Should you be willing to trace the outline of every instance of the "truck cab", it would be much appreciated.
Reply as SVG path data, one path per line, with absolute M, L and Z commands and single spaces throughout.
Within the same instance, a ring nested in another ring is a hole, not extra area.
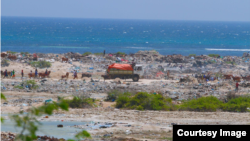
M 140 78 L 141 77 L 142 77 L 144 73 L 144 71 L 142 65 L 135 65 L 134 68 L 134 74 L 138 74 Z

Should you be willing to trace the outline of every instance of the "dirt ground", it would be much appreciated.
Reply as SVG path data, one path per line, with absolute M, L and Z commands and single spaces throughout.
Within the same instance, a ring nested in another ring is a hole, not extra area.
M 63 111 L 54 111 L 56 113 L 48 118 L 40 117 L 39 120 L 48 121 L 58 121 L 62 120 L 67 121 L 86 121 L 103 122 L 116 123 L 114 127 L 108 128 L 91 130 L 90 133 L 94 136 L 101 136 L 112 133 L 112 137 L 123 137 L 139 139 L 144 140 L 167 140 L 172 138 L 172 123 L 175 123 L 185 125 L 196 125 L 200 124 L 211 125 L 217 125 L 224 124 L 222 125 L 233 124 L 250 124 L 250 113 L 243 113 L 221 112 L 199 112 L 177 111 L 150 111 L 124 110 L 112 108 L 115 102 L 103 102 L 103 106 L 94 108 L 86 109 L 71 109 L 67 112 Z M 40 98 L 47 99 L 51 98 L 56 101 L 58 94 L 40 93 L 32 93 L 10 92 L 5 92 L 4 94 L 8 100 L 11 100 L 21 98 L 25 98 L 36 99 Z M 3 105 L 4 101 L 1 101 L 1 113 L 17 113 L 20 111 L 20 107 L 9 104 L 6 106 Z M 32 106 L 42 106 L 44 102 L 32 104 Z M 22 110 L 27 111 L 31 106 L 24 106 Z M 71 97 L 71 95 L 67 94 L 60 94 L 60 96 Z M 99 99 L 96 104 L 98 105 L 102 99 Z M 92 97 L 97 97 L 98 94 L 93 94 Z M 63 116 L 58 117 L 59 113 L 60 114 L 66 114 Z

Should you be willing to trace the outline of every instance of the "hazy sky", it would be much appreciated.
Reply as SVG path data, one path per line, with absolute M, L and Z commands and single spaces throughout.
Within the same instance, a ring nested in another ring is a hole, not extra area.
M 15 16 L 38 17 L 59 17 L 82 18 L 98 18 L 121 19 L 149 19 L 172 20 L 198 20 L 221 21 L 250 21 L 250 0 L 2 0 L 1 7 L 2 16 Z

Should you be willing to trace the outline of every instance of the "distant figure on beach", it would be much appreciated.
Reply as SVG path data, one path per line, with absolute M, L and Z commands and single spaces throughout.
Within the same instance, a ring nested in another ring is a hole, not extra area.
M 47 70 L 46 68 L 45 75 L 47 75 Z
M 32 71 L 31 69 L 30 74 L 32 77 Z
M 74 78 L 73 79 L 77 78 L 77 71 L 75 69 L 74 74 Z
M 35 77 L 37 77 L 38 73 L 37 68 L 35 71 Z
M 7 68 L 5 71 L 5 77 L 8 77 Z
M 23 69 L 21 72 L 22 78 L 24 74 L 23 73 Z
M 13 79 L 15 76 L 15 72 L 13 68 L 12 75 Z
M 236 90 L 238 93 L 238 88 L 239 84 L 240 83 L 236 82 Z

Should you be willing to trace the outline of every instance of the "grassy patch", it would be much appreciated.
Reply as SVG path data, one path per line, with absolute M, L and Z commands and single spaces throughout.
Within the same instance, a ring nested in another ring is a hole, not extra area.
M 92 54 L 91 52 L 86 52 L 81 55 L 86 56 Z
M 194 111 L 203 112 L 208 111 L 212 112 L 215 111 L 221 107 L 223 103 L 220 100 L 213 96 L 208 96 L 210 97 L 203 97 L 196 99 L 186 101 L 181 105 L 180 106 L 180 110 L 190 111 Z
M 116 102 L 116 108 L 124 108 L 142 110 L 168 110 L 166 111 L 173 110 L 177 110 L 177 108 L 176 106 L 172 104 L 172 99 L 168 98 L 164 98 L 162 95 L 158 94 L 150 94 L 146 92 L 140 92 L 133 96 L 132 97 L 131 93 L 126 93 L 122 95 L 119 95 Z
M 122 52 L 118 52 L 115 54 L 122 56 L 122 55 L 126 55 L 127 54 Z
M 20 52 L 21 55 L 25 54 L 24 55 L 30 54 L 29 53 L 29 52 Z
M 152 94 L 145 92 L 140 92 L 136 94 L 135 95 L 129 92 L 124 93 L 117 90 L 113 90 L 108 93 L 108 97 L 107 100 L 109 101 L 114 99 L 116 102 L 115 107 L 118 108 L 130 109 L 143 110 L 155 110 L 176 111 L 185 111 L 206 112 L 214 112 L 218 110 L 219 109 L 223 111 L 234 112 L 250 112 L 250 95 L 242 96 L 233 96 L 232 94 L 227 96 L 228 101 L 224 103 L 224 102 L 213 96 L 203 97 L 197 99 L 187 100 L 182 100 L 182 104 L 178 105 L 176 105 L 172 104 L 172 99 L 163 97 L 161 94 Z
M 172 141 L 174 139 L 170 137 L 164 137 L 161 139 L 165 140 L 169 140 Z
M 213 96 L 205 97 L 200 98 L 186 101 L 181 105 L 180 104 L 179 110 L 191 111 L 206 112 L 213 112 L 217 110 L 217 109 L 221 109 L 222 111 L 235 112 L 246 112 L 250 111 L 250 97 L 249 95 L 247 96 L 231 97 L 231 99 L 226 103 L 224 103 L 217 98 Z
M 18 53 L 16 52 L 10 51 L 10 55 L 11 53 L 12 55 Z
M 210 54 L 207 56 L 212 57 L 216 57 L 216 58 L 220 56 L 219 54 Z
M 250 96 L 248 95 L 246 96 L 242 96 L 235 98 L 230 99 L 229 101 L 222 106 L 223 111 L 236 112 L 245 112 L 250 111 L 249 109 L 250 107 Z
M 61 99 L 64 101 L 70 106 L 68 107 L 75 108 L 84 108 L 93 107 L 95 106 L 94 102 L 95 104 L 95 99 L 88 98 L 82 97 L 76 97 L 76 96 L 71 100 L 65 99 L 67 100 Z
M 30 65 L 33 67 L 43 68 L 47 68 L 51 67 L 51 63 L 46 61 L 33 61 L 35 62 L 31 62 Z
M 115 101 L 118 97 L 118 96 L 123 94 L 123 92 L 116 90 L 112 90 L 108 92 L 108 95 L 106 101 Z
M 189 57 L 193 57 L 191 56 L 195 57 L 197 55 L 195 54 L 189 54 Z
M 14 86 L 14 88 L 21 89 L 23 89 L 27 86 L 29 86 L 30 89 L 37 89 L 39 87 L 36 83 L 35 80 L 27 80 L 23 82 L 16 86 Z

